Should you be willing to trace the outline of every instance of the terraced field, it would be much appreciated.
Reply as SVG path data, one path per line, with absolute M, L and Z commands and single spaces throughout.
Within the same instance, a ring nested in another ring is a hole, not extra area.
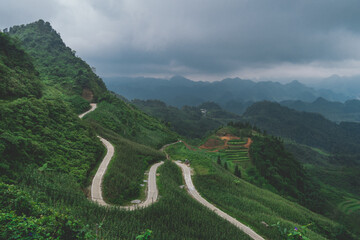
M 339 208 L 344 212 L 347 214 L 349 214 L 356 211 L 360 211 L 360 201 L 356 199 L 350 198 L 347 199 L 347 200 L 339 204 Z
M 251 165 L 250 158 L 249 160 L 248 148 L 247 148 L 243 146 L 247 143 L 247 139 L 238 139 L 234 140 L 230 140 L 227 142 L 228 148 L 221 151 L 223 154 L 224 152 L 225 159 L 227 163 L 230 168 L 235 168 L 236 165 L 245 170 L 246 169 Z

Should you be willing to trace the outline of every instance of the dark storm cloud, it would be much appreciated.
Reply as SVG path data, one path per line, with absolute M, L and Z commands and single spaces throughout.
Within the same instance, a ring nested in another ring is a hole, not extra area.
M 188 0 L 174 1 L 152 0 L 127 0 L 123 1 L 105 0 L 85 0 L 73 1 L 69 0 L 45 1 L 38 0 L 33 14 L 28 14 L 30 3 L 22 0 L 23 7 L 16 8 L 18 1 L 8 1 L 9 8 L 13 11 L 17 10 L 16 14 L 11 15 L 6 23 L 18 22 L 27 18 L 21 16 L 44 14 L 57 29 L 68 44 L 93 65 L 104 75 L 174 74 L 221 75 L 225 76 L 235 73 L 251 73 L 251 69 L 260 76 L 259 69 L 266 74 L 270 71 L 275 76 L 277 70 L 280 75 L 287 72 L 300 73 L 306 70 L 308 75 L 322 73 L 326 75 L 336 71 L 346 74 L 356 73 L 360 66 L 360 18 L 360 1 L 309 0 L 299 1 L 280 0 L 276 1 L 225 0 L 221 1 Z M 2 23 L 4 22 L 2 14 L 6 10 L 0 10 Z M 45 10 L 40 4 L 50 5 Z M 56 13 L 47 9 L 59 9 Z M 298 70 L 294 71 L 298 65 Z

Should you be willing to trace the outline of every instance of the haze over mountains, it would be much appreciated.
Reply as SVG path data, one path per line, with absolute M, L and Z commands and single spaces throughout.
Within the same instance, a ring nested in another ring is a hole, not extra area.
M 299 100 L 310 102 L 315 101 L 318 97 L 322 97 L 332 101 L 344 101 L 351 98 L 343 94 L 334 92 L 330 90 L 322 89 L 318 90 L 305 85 L 296 80 L 286 84 L 282 84 L 277 82 L 256 82 L 249 80 L 245 80 L 238 78 L 228 78 L 221 81 L 211 82 L 195 82 L 181 76 L 175 76 L 168 80 L 163 79 L 139 77 L 135 78 L 126 77 L 112 78 L 104 79 L 109 88 L 117 93 L 122 95 L 129 99 L 159 99 L 171 105 L 179 107 L 186 105 L 197 105 L 207 101 L 212 101 L 224 106 L 233 102 L 252 102 L 266 100 L 272 101 Z

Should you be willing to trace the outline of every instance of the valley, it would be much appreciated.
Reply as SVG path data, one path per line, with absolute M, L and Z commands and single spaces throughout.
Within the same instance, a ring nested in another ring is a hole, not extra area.
M 305 98 L 311 102 L 320 97 L 332 96 L 333 100 L 343 99 L 341 95 L 312 89 L 296 81 L 286 84 L 267 82 L 259 83 L 238 79 L 227 79 L 215 83 L 194 82 L 177 75 L 169 80 L 136 78 L 122 79 L 117 87 L 107 86 L 91 67 L 63 42 L 60 36 L 47 21 L 40 20 L 30 24 L 12 27 L 5 33 L 0 32 L 0 173 L 0 239 L 142 239 L 141 234 L 150 234 L 152 239 L 285 239 L 283 230 L 307 229 L 303 236 L 313 240 L 359 240 L 360 192 L 359 166 L 360 124 L 355 122 L 333 122 L 319 114 L 289 109 L 286 105 L 305 110 L 324 104 L 331 107 L 325 112 L 331 115 L 334 105 L 320 99 L 312 105 L 292 101 Z M 357 119 L 357 101 L 339 104 L 334 119 Z M 126 90 L 130 101 L 114 92 L 120 85 Z M 229 111 L 238 106 L 242 115 Z M 263 100 L 288 101 L 280 103 Z

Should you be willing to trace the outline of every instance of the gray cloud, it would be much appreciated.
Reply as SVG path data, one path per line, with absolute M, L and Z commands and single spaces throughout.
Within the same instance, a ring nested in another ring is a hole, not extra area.
M 124 0 L 120 1 L 108 0 L 62 0 L 48 1 L 44 0 L 30 1 L 21 0 L 0 2 L 0 27 L 29 22 L 39 18 L 50 21 L 68 45 L 77 51 L 79 55 L 96 67 L 101 75 L 167 75 L 178 74 L 208 77 L 209 76 L 223 77 L 236 75 L 262 78 L 270 74 L 273 78 L 306 77 L 312 76 L 317 77 L 335 74 L 352 75 L 360 72 L 360 44 L 360 16 L 357 12 L 360 7 L 360 2 L 356 0 L 343 1 L 327 0 L 316 0 L 290 1 L 286 0 L 270 1 L 227 0 L 221 1 L 189 0 L 166 1 L 158 0 Z

